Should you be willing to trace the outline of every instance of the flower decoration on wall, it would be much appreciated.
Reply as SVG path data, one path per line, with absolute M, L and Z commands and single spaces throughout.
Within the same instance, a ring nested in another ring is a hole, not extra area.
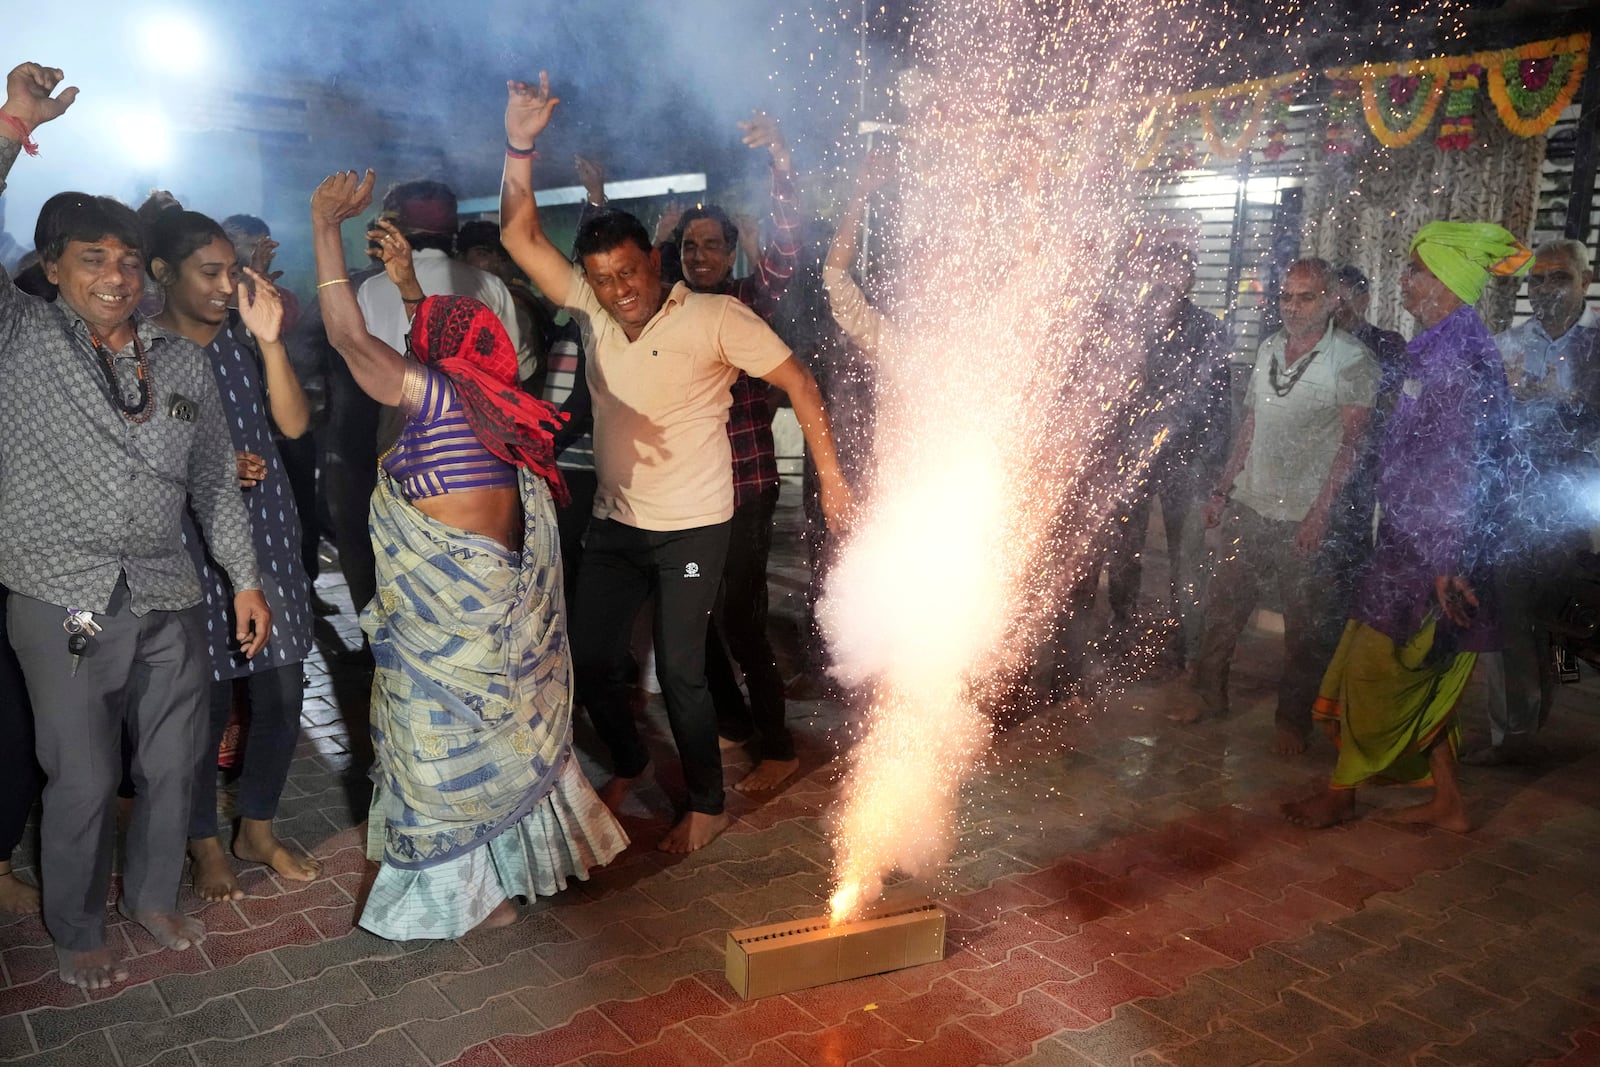
M 1443 104 L 1444 116 L 1435 142 L 1439 148 L 1447 150 L 1464 150 L 1472 146 L 1474 139 L 1474 126 L 1473 111 L 1485 68 L 1477 63 L 1472 63 L 1465 68 L 1452 71 Z
M 1528 137 L 1542 134 L 1552 126 L 1577 95 L 1588 60 L 1589 38 L 1586 34 L 1557 40 L 1533 43 L 1498 54 L 1497 61 L 1487 64 L 1489 94 L 1503 123 L 1517 136 Z

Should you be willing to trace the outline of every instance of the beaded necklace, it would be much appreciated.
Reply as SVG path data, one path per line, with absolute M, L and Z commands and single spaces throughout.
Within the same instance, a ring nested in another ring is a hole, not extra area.
M 130 406 L 126 401 L 115 371 L 114 357 L 92 328 L 89 332 L 89 338 L 98 358 L 98 364 L 107 382 L 114 404 L 126 419 L 136 424 L 146 422 L 153 412 L 152 392 L 149 381 L 148 361 L 135 327 L 133 339 L 136 375 L 139 391 L 138 401 Z
M 1269 360 L 1269 384 L 1275 395 L 1281 398 L 1286 398 L 1304 374 L 1319 350 L 1314 348 L 1298 359 L 1292 369 L 1286 369 L 1286 382 L 1280 373 L 1278 363 L 1278 355 L 1274 351 Z

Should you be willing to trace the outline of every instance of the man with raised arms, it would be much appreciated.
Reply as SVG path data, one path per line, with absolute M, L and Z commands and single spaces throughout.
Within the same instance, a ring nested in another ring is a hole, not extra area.
M 727 425 L 731 385 L 741 370 L 787 392 L 821 476 L 824 509 L 833 527 L 841 525 L 851 505 L 816 382 L 757 314 L 730 296 L 694 292 L 682 283 L 663 291 L 659 258 L 644 227 L 630 215 L 614 211 L 588 221 L 577 235 L 575 268 L 541 230 L 533 195 L 534 144 L 558 104 L 542 72 L 537 86 L 510 81 L 505 119 L 507 144 L 501 206 L 502 244 L 548 298 L 571 309 L 583 331 L 595 417 L 595 452 L 599 487 L 584 554 L 571 633 L 579 693 L 614 760 L 614 777 L 601 794 L 615 811 L 650 760 L 630 710 L 629 637 L 634 616 L 653 593 L 657 669 L 689 793 L 687 811 L 660 844 L 668 852 L 690 852 L 712 841 L 727 825 L 716 717 L 705 681 L 705 637 L 726 553 L 734 498 Z

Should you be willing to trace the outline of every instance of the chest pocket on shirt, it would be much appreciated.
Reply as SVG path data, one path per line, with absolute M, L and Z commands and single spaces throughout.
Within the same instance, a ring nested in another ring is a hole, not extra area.
M 173 399 L 169 396 L 157 400 L 152 414 L 147 422 L 132 427 L 132 438 L 135 451 L 162 479 L 177 484 L 184 484 L 187 480 L 191 452 L 196 434 L 197 409 L 193 410 L 188 421 L 175 417 L 172 412 Z M 235 468 L 231 447 L 227 456 L 230 472 Z M 189 401 L 192 410 L 196 403 Z

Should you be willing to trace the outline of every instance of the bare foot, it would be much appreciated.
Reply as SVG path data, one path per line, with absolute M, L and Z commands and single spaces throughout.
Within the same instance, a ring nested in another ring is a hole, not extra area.
M 320 872 L 320 862 L 296 850 L 291 850 L 273 834 L 271 820 L 241 819 L 240 829 L 233 843 L 233 854 L 243 861 L 265 864 L 277 874 L 294 881 L 308 882 L 314 880 Z
M 685 814 L 665 837 L 658 846 L 661 851 L 672 853 L 685 854 L 698 850 L 713 841 L 728 827 L 730 820 L 726 813 L 713 815 L 691 811 Z
M 196 918 L 175 913 L 170 914 L 134 912 L 128 908 L 125 901 L 119 901 L 118 910 L 126 918 L 140 925 L 163 947 L 176 951 L 183 951 L 205 940 L 204 925 Z
M 512 899 L 508 898 L 503 901 L 482 921 L 473 930 L 485 930 L 499 928 L 514 924 L 519 918 L 516 903 Z
M 1385 814 L 1385 819 L 1394 823 L 1432 825 L 1457 833 L 1465 833 L 1471 828 L 1456 778 L 1456 760 L 1452 746 L 1442 741 L 1433 745 L 1429 752 L 1429 765 L 1434 781 L 1434 796 L 1428 803 L 1405 808 Z
M 1384 821 L 1398 824 L 1431 825 L 1457 833 L 1465 833 L 1472 827 L 1457 796 L 1457 803 L 1449 803 L 1447 798 L 1436 797 L 1426 804 L 1409 806 L 1384 813 L 1380 818 Z
M 83 989 L 94 990 L 106 988 L 127 978 L 129 973 L 118 953 L 107 947 L 85 951 L 75 951 L 56 946 L 60 979 L 64 982 Z
M 800 765 L 797 759 L 783 760 L 766 759 L 759 762 L 753 770 L 732 788 L 746 794 L 768 792 L 778 787 L 794 775 Z
M 1277 755 L 1290 756 L 1302 754 L 1306 750 L 1308 741 L 1306 734 L 1286 727 L 1279 727 L 1276 731 L 1271 751 Z
M 11 870 L 10 863 L 0 865 L 0 913 L 17 915 L 38 914 L 41 908 L 41 900 L 38 888 L 18 878 Z
M 1285 818 L 1294 825 L 1310 829 L 1327 828 L 1355 818 L 1355 790 L 1327 788 L 1304 800 L 1284 803 L 1280 809 Z
M 638 778 L 628 778 L 616 776 L 598 790 L 598 794 L 603 803 L 614 815 L 618 814 L 622 805 Z
M 192 862 L 192 884 L 196 895 L 209 902 L 216 902 L 243 899 L 245 895 L 238 883 L 230 863 L 216 836 L 202 839 L 190 839 L 189 852 Z

